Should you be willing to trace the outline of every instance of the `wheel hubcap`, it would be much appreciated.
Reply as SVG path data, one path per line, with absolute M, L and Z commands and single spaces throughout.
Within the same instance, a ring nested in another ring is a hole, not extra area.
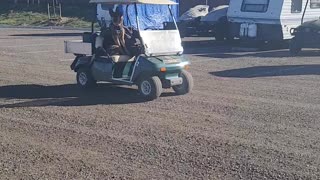
M 141 90 L 144 95 L 149 95 L 151 92 L 151 84 L 147 81 L 143 81 L 141 85 Z
M 79 83 L 82 85 L 86 85 L 87 81 L 88 81 L 87 76 L 86 74 L 82 72 L 82 73 L 79 74 Z

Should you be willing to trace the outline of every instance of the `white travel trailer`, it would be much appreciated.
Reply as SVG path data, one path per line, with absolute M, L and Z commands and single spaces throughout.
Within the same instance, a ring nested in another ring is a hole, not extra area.
M 302 21 L 308 21 L 318 19 L 320 15 L 320 0 L 230 0 L 230 3 L 228 13 L 228 19 L 230 23 L 230 36 L 235 38 L 259 40 L 260 41 L 272 41 L 287 40 L 292 38 L 291 29 L 301 25 Z

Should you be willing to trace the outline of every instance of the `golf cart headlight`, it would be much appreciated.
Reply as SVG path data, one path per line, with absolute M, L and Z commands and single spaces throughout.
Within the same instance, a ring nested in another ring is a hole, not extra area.
M 188 64 L 189 65 L 185 65 L 184 68 L 185 70 L 189 70 L 190 69 L 190 65 Z
M 160 72 L 166 72 L 168 70 L 164 67 L 162 67 L 161 69 L 160 67 Z
M 297 28 L 291 28 L 290 30 L 290 34 L 293 35 L 294 35 L 298 32 Z

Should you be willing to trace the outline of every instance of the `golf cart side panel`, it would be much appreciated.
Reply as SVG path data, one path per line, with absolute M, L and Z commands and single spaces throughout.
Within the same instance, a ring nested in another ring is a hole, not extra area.
M 109 81 L 112 79 L 113 65 L 112 60 L 108 59 L 110 58 L 98 57 L 100 58 L 95 59 L 91 67 L 92 76 L 93 76 L 95 80 L 100 81 Z
M 164 56 L 150 57 L 140 56 L 138 64 L 134 71 L 133 78 L 132 78 L 135 83 L 139 78 L 139 76 L 144 75 L 155 75 L 160 77 L 160 79 L 169 79 L 176 78 L 180 75 L 179 74 L 184 67 L 190 63 L 182 57 L 184 56 L 179 56 L 175 55 L 177 56 Z M 166 69 L 165 73 L 160 71 L 161 67 Z
M 76 72 L 81 68 L 90 68 L 90 67 L 92 56 L 84 56 L 82 57 L 78 57 L 75 59 L 76 63 L 75 61 L 74 71 Z
M 158 74 L 160 71 L 160 69 L 162 66 L 163 65 L 161 61 L 154 58 L 144 56 L 140 56 L 137 60 L 138 61 L 136 66 L 133 72 L 132 79 L 133 82 L 137 82 L 141 76 L 143 76 L 150 75 L 148 76 L 154 75 L 158 75 Z

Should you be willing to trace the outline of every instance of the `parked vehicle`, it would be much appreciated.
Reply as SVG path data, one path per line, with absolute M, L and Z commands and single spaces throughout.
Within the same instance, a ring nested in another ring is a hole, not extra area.
M 320 48 L 320 19 L 316 20 L 310 21 L 305 22 L 301 25 L 296 28 L 291 29 L 291 33 L 294 37 L 291 39 L 290 44 L 290 54 L 294 56 L 298 54 L 302 49 L 303 48 Z M 316 6 L 320 7 L 320 2 L 317 3 Z M 303 14 L 307 13 L 307 9 L 305 9 Z M 302 21 L 304 20 L 303 18 Z
M 228 22 L 227 18 L 227 14 L 229 6 L 227 5 L 223 5 L 215 8 L 211 11 L 205 16 L 201 18 L 202 26 L 204 26 L 209 27 L 209 28 L 213 33 L 216 40 L 223 40 L 228 38 L 229 32 Z
M 178 24 L 181 36 L 181 37 L 200 36 L 207 36 L 208 34 L 208 29 L 203 28 L 203 26 L 201 26 L 201 18 L 209 13 L 209 6 L 205 5 L 198 5 L 190 9 L 184 13 L 179 17 L 179 21 Z M 166 26 L 169 27 L 175 25 L 172 23 L 166 23 Z
M 125 55 L 111 55 L 107 53 L 103 53 L 103 46 L 109 45 L 104 39 L 102 33 L 95 31 L 93 27 L 91 33 L 85 33 L 84 37 L 89 36 L 89 38 L 82 38 L 86 41 L 65 41 L 65 49 L 66 53 L 72 53 L 76 55 L 75 59 L 70 68 L 77 73 L 77 82 L 80 87 L 85 88 L 92 87 L 98 82 L 109 82 L 122 85 L 137 85 L 141 96 L 147 100 L 153 100 L 157 98 L 161 95 L 163 88 L 173 88 L 178 95 L 188 94 L 192 89 L 193 85 L 193 79 L 190 73 L 187 71 L 190 65 L 189 61 L 182 56 L 183 49 L 179 32 L 177 25 L 175 25 L 175 29 L 171 30 L 160 29 L 152 24 L 148 27 L 141 28 L 140 24 L 141 20 L 138 9 L 138 4 L 153 5 L 163 5 L 167 10 L 169 14 L 173 14 L 170 7 L 176 3 L 169 0 L 106 0 L 91 0 L 90 3 L 113 4 L 120 4 L 124 6 L 132 6 L 135 10 L 135 16 L 133 17 L 136 21 L 131 23 L 137 25 L 132 27 L 135 32 L 132 36 L 136 38 L 141 43 L 135 44 L 137 50 L 133 56 Z M 114 31 L 119 33 L 119 30 Z M 109 27 L 103 27 L 108 29 Z
M 228 20 L 230 23 L 230 36 L 236 38 L 263 41 L 276 41 L 289 40 L 292 38 L 291 29 L 300 26 L 302 19 L 309 21 L 314 20 L 319 18 L 320 11 L 320 7 L 317 0 L 248 0 L 231 0 L 229 5 L 228 16 Z
M 190 9 L 184 13 L 180 16 L 179 21 L 185 21 L 183 22 L 192 21 L 197 18 L 206 16 L 209 12 L 209 8 L 211 8 L 207 5 L 198 5 Z
M 228 31 L 227 12 L 228 6 L 224 5 L 222 6 L 218 6 L 208 13 L 201 13 L 201 16 L 194 17 L 192 18 L 188 16 L 184 15 L 180 18 L 179 26 L 180 28 L 181 33 L 184 37 L 195 36 L 215 37 L 218 40 L 224 40 L 226 37 L 227 39 Z M 209 6 L 199 5 L 191 9 L 196 9 L 198 6 L 198 9 L 207 7 Z M 180 19 L 185 19 L 187 20 L 182 20 Z M 186 13 L 189 14 L 191 13 Z

